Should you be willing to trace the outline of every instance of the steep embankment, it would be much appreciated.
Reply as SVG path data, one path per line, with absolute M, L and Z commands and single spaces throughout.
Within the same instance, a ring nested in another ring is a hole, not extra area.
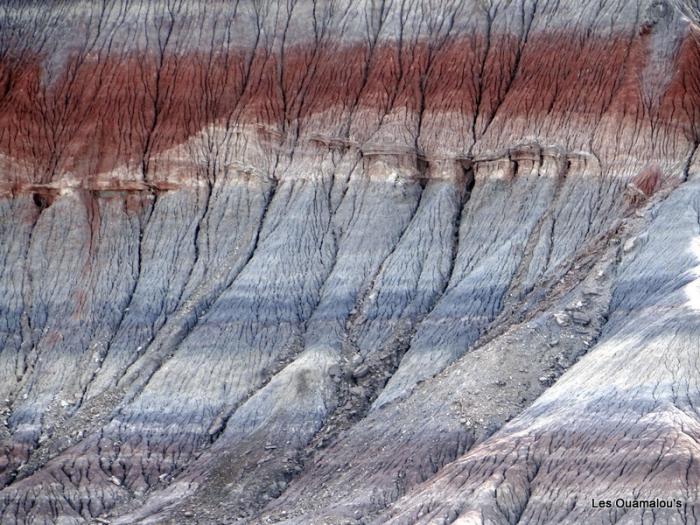
M 233 521 L 311 523 L 582 523 L 695 522 L 698 479 L 698 272 L 700 252 L 700 174 L 695 153 L 700 139 L 700 49 L 695 28 L 672 3 L 584 0 L 575 6 L 546 0 L 241 1 L 57 2 L 48 7 L 31 2 L 3 0 L 0 7 L 0 523 L 216 523 Z M 589 500 L 600 497 L 680 499 L 682 506 L 669 510 L 593 509 Z

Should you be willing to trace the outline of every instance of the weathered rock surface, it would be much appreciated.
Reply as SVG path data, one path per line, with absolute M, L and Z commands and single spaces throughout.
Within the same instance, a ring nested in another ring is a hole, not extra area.
M 694 1 L 398 0 L 180 1 L 0 2 L 0 524 L 163 523 L 696 523 L 700 510 L 698 347 L 700 321 L 700 10 Z M 592 499 L 674 499 L 672 508 L 593 508 Z

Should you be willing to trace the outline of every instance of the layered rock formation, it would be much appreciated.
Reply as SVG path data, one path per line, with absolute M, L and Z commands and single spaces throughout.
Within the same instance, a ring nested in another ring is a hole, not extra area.
M 302 0 L 37 2 L 2 0 L 0 12 L 0 523 L 581 523 L 695 523 L 699 514 L 698 333 L 700 329 L 700 45 L 696 4 L 689 1 L 582 0 L 575 5 L 551 0 Z M 592 500 L 672 500 L 671 508 L 595 507 Z

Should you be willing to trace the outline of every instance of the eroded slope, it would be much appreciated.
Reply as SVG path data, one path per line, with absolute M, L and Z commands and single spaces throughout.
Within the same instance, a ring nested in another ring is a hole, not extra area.
M 116 523 L 349 522 L 579 523 L 583 520 L 695 522 L 696 372 L 697 164 L 700 54 L 694 25 L 671 3 L 616 0 L 568 5 L 540 0 L 452 2 L 448 0 L 237 2 L 61 2 L 49 7 L 2 1 L 0 41 L 0 211 L 0 384 L 3 418 L 0 428 L 0 522 L 5 523 L 84 523 L 99 519 Z M 682 498 L 682 509 L 658 513 L 592 511 L 588 500 L 598 494 L 657 497 Z

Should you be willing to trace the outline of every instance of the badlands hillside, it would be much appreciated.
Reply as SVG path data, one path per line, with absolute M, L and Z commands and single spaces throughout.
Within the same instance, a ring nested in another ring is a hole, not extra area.
M 700 2 L 694 0 L 0 0 L 0 524 L 160 524 L 696 524 L 700 519 Z

